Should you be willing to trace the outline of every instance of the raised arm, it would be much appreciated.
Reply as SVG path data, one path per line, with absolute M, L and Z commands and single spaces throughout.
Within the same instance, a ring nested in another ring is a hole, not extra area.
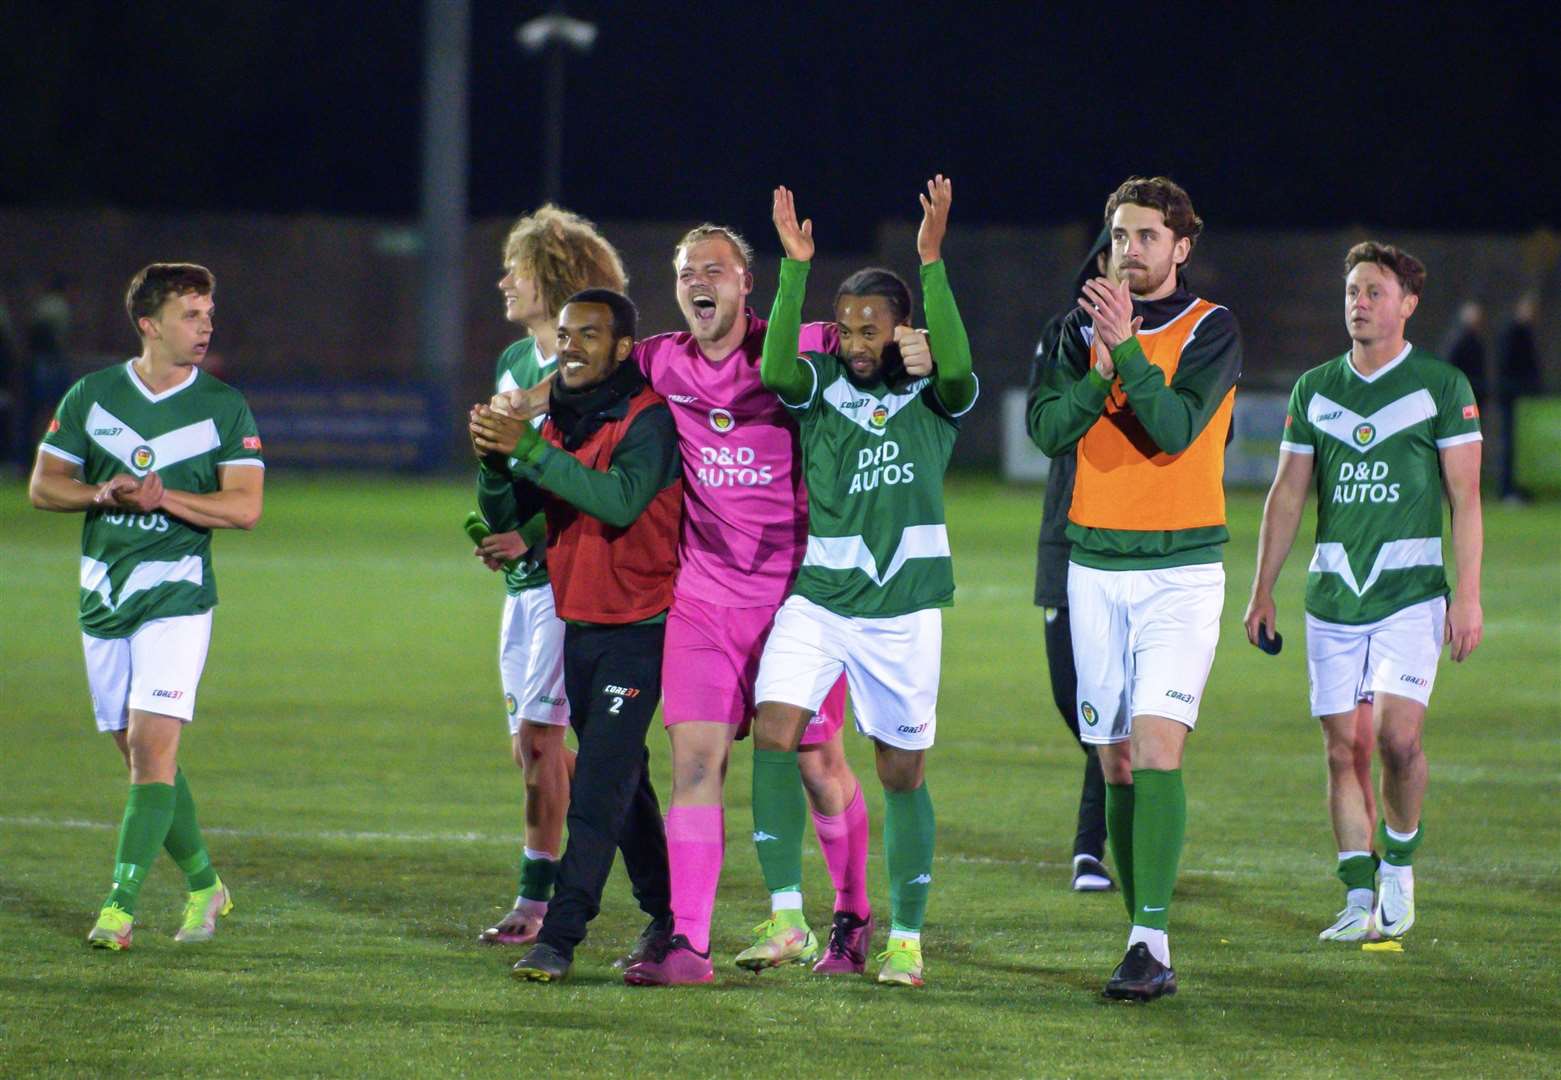
M 1273 483 L 1264 506 L 1259 538 L 1256 569 L 1249 603 L 1243 620 L 1249 643 L 1257 644 L 1259 626 L 1265 627 L 1271 637 L 1276 627 L 1276 608 L 1273 598 L 1273 588 L 1295 540 L 1313 473 L 1313 454 L 1282 450 Z
M 934 389 L 945 408 L 953 415 L 960 415 L 974 403 L 977 391 L 969 340 L 948 282 L 947 271 L 941 255 L 941 244 L 946 233 L 952 198 L 952 181 L 939 174 L 927 183 L 928 194 L 918 196 L 923 209 L 923 219 L 917 235 L 917 248 L 921 263 L 921 277 L 929 337 L 936 349 L 937 365 L 934 377 Z M 916 333 L 907 329 L 904 334 Z
M 772 216 L 786 256 L 782 262 L 778 287 L 765 337 L 760 370 L 762 384 L 775 393 L 786 403 L 796 405 L 804 403 L 812 392 L 814 375 L 798 356 L 802 306 L 810 263 L 815 250 L 810 219 L 798 223 L 792 193 L 783 186 L 774 190 Z

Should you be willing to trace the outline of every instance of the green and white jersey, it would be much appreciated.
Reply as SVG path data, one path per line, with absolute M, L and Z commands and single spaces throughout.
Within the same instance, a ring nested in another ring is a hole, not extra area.
M 123 472 L 140 477 L 156 471 L 167 488 L 201 494 L 219 491 L 219 466 L 263 466 L 260 437 L 252 415 L 240 392 L 196 368 L 187 380 L 158 394 L 149 390 L 133 370 L 133 360 L 85 376 L 66 393 L 39 449 L 77 465 L 86 484 L 100 484 Z M 87 635 L 106 638 L 126 637 L 149 620 L 205 612 L 218 602 L 210 552 L 211 532 L 160 511 L 145 514 L 96 507 L 86 512 L 82 539 L 80 623 Z
M 1347 353 L 1303 374 L 1292 391 L 1281 450 L 1314 456 L 1314 481 L 1319 502 L 1316 550 L 1307 575 L 1306 610 L 1321 620 L 1354 625 L 1378 621 L 1406 607 L 1449 592 L 1443 568 L 1441 449 L 1481 440 L 1478 409 L 1470 384 L 1461 372 L 1427 352 L 1407 345 L 1399 356 L 1369 377 L 1359 374 Z
M 842 616 L 884 618 L 952 604 L 954 585 L 943 498 L 943 479 L 958 432 L 958 420 L 944 409 L 929 378 L 917 379 L 896 392 L 881 384 L 866 390 L 852 383 L 845 363 L 830 353 L 804 353 L 802 359 L 812 372 L 813 390 L 802 404 L 783 403 L 798 419 L 809 510 L 807 548 L 791 592 Z
M 556 358 L 546 358 L 541 356 L 533 337 L 527 337 L 508 346 L 498 359 L 496 370 L 496 392 L 503 392 L 516 389 L 532 389 L 556 370 Z M 517 595 L 521 592 L 549 584 L 545 562 L 531 562 L 523 558 L 515 569 L 505 571 L 504 577 L 507 595 Z M 532 423 L 539 428 L 546 417 L 539 416 Z

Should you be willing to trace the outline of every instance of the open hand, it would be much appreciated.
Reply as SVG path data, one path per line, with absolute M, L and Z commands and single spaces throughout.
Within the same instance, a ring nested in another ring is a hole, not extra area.
M 947 230 L 949 212 L 952 200 L 952 182 L 939 173 L 927 183 L 928 195 L 918 195 L 924 214 L 917 236 L 917 250 L 923 266 L 941 260 L 941 245 Z
M 815 252 L 811 218 L 798 223 L 793 194 L 783 186 L 775 188 L 772 217 L 786 256 L 795 261 L 810 262 Z

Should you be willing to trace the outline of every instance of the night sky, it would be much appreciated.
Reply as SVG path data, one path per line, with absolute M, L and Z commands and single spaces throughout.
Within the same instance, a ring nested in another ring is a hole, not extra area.
M 1552 182 L 1561 117 L 1559 20 L 1540 5 L 1096 5 L 1044 13 L 1043 5 L 966 3 L 939 4 L 569 4 L 570 13 L 600 24 L 595 52 L 569 62 L 563 201 L 599 220 L 724 220 L 766 238 L 769 188 L 784 181 L 823 234 L 864 247 L 880 219 L 916 215 L 915 190 L 933 170 L 954 176 L 959 219 L 987 223 L 1052 224 L 1096 216 L 1107 192 L 1128 173 L 1169 172 L 1190 190 L 1203 217 L 1223 227 L 1392 227 L 1514 231 L 1561 224 L 1561 201 Z M 422 3 L 400 0 L 369 4 L 251 3 L 195 4 L 9 3 L 0 8 L 0 203 L 412 216 L 418 205 Z M 472 216 L 513 216 L 541 198 L 542 70 L 515 44 L 514 27 L 548 5 L 474 0 L 471 75 Z

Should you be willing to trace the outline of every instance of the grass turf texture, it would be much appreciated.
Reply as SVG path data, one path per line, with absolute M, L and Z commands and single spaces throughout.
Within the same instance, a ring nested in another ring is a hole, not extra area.
M 1306 556 L 1293 553 L 1279 591 L 1286 651 L 1273 659 L 1246 645 L 1239 623 L 1250 578 L 1260 497 L 1234 496 L 1223 640 L 1186 764 L 1190 826 L 1171 927 L 1182 994 L 1143 1008 L 1102 1003 L 1098 992 L 1126 943 L 1120 895 L 1073 895 L 1066 887 L 1081 757 L 1051 705 L 1038 612 L 1030 603 L 1039 491 L 952 477 L 948 510 L 960 593 L 946 617 L 939 739 L 928 770 L 941 828 L 926 938 L 928 989 L 908 993 L 791 969 L 751 977 L 730 964 L 767 905 L 749 835 L 750 746 L 739 744 L 728 781 L 728 856 L 714 925 L 715 987 L 665 991 L 625 988 L 608 965 L 643 925 L 618 870 L 569 984 L 520 986 L 505 976 L 516 953 L 474 943 L 513 895 L 521 785 L 510 758 L 494 662 L 501 584 L 472 558 L 459 526 L 472 502 L 466 483 L 274 477 L 260 529 L 215 541 L 221 599 L 198 715 L 181 750 L 215 862 L 238 902 L 211 946 L 175 946 L 184 882 L 171 861 L 161 858 L 142 894 L 134 950 L 121 956 L 87 950 L 82 941 L 107 886 L 126 779 L 109 739 L 93 733 L 74 618 L 79 518 L 31 511 L 19 484 L 0 485 L 0 740 L 0 1061 L 6 1074 L 600 1074 L 789 1074 L 1224 1075 L 1553 1075 L 1561 1048 L 1556 951 L 1558 743 L 1558 507 L 1487 508 L 1486 643 L 1467 665 L 1443 662 L 1425 740 L 1431 766 L 1426 841 L 1417 858 L 1419 919 L 1400 955 L 1316 942 L 1341 902 L 1323 796 L 1321 738 L 1306 709 L 1300 597 Z M 885 923 L 881 797 L 866 740 L 847 735 L 875 825 L 870 882 Z M 816 930 L 828 930 L 829 882 L 810 834 L 805 866 L 807 909 Z M 667 743 L 657 724 L 650 738 L 658 791 L 667 798 Z

